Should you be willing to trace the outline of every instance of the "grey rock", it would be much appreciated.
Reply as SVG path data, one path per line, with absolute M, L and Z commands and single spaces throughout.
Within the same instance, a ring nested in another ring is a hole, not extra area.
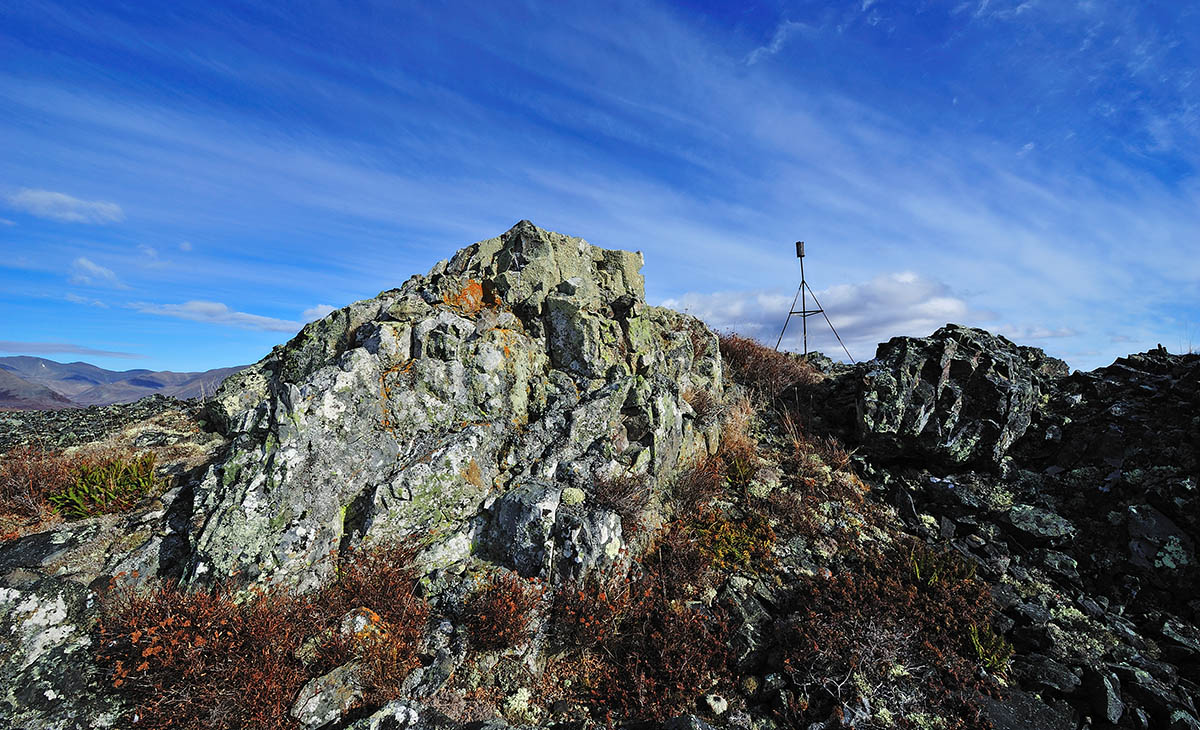
M 703 696 L 703 702 L 704 706 L 708 712 L 715 716 L 719 716 L 723 715 L 727 712 L 729 705 L 728 701 L 720 695 L 711 693 Z
M 680 464 L 709 447 L 709 436 L 697 427 L 681 394 L 690 387 L 721 393 L 721 367 L 716 347 L 696 348 L 694 338 L 716 338 L 692 317 L 645 305 L 640 255 L 604 249 L 521 222 L 502 236 L 475 244 L 400 288 L 344 308 L 308 326 L 289 343 L 225 382 L 209 406 L 210 418 L 234 440 L 230 455 L 207 474 L 196 490 L 193 553 L 184 581 L 195 584 L 237 572 L 259 582 L 286 582 L 306 590 L 327 579 L 331 565 L 319 557 L 366 537 L 390 537 L 421 533 L 435 536 L 425 558 L 434 567 L 468 559 L 474 546 L 512 550 L 500 558 L 526 575 L 548 570 L 555 552 L 551 533 L 562 488 L 587 488 L 590 479 L 618 464 L 647 474 L 655 485 L 670 477 Z M 606 518 L 598 517 L 575 533 L 607 542 L 571 548 L 574 554 L 608 554 L 615 539 Z M 528 492 L 506 496 L 508 491 L 549 488 L 530 504 Z M 484 520 L 484 506 L 500 492 Z M 534 517 L 526 508 L 550 513 Z
M 347 726 L 345 730 L 449 730 L 457 726 L 442 714 L 417 702 L 405 700 L 396 700 L 388 703 L 368 717 L 359 719 Z M 504 723 L 500 721 L 500 727 L 505 727 Z
M 1007 522 L 1015 533 L 1033 542 L 1055 545 L 1060 545 L 1073 539 L 1076 531 L 1071 523 L 1056 513 L 1029 504 L 1021 504 L 1012 506 L 1007 515 Z
M 1173 521 L 1159 510 L 1149 505 L 1133 505 L 1128 508 L 1127 528 L 1129 532 L 1129 548 L 1131 560 L 1135 565 L 1143 569 L 1158 569 L 1175 570 L 1194 563 L 1195 557 L 1193 539 Z
M 562 490 L 545 484 L 533 482 L 514 488 L 497 499 L 490 510 L 493 515 L 486 539 L 488 545 L 522 575 L 528 577 L 544 573 L 552 558 L 553 546 L 552 534 Z
M 692 714 L 688 714 L 669 719 L 663 726 L 664 730 L 714 730 L 713 727 L 702 719 Z
M 1078 723 L 1069 709 L 1059 705 L 1050 705 L 1032 694 L 1016 689 L 1007 691 L 1004 702 L 988 697 L 981 698 L 985 717 L 992 723 L 995 730 L 1076 730 Z
M 362 697 L 357 678 L 359 668 L 355 662 L 335 668 L 324 675 L 311 680 L 300 690 L 289 714 L 306 730 L 315 730 L 341 719 Z
M 1173 617 L 1169 617 L 1164 620 L 1160 633 L 1171 651 L 1185 658 L 1193 660 L 1200 655 L 1200 630 L 1193 626 Z
M 1107 722 L 1115 724 L 1119 722 L 1125 710 L 1125 705 L 1121 697 L 1121 690 L 1119 681 L 1113 673 L 1090 669 L 1084 673 L 1084 688 L 1091 703 L 1092 711 L 1099 717 L 1104 718 Z
M 1200 722 L 1189 712 L 1182 710 L 1173 710 L 1168 719 L 1168 730 L 1200 730 Z
M 1016 664 L 1018 673 L 1025 684 L 1039 690 L 1050 690 L 1063 694 L 1071 694 L 1080 686 L 1081 682 L 1080 678 L 1065 666 L 1049 657 L 1038 654 L 1029 654 L 1019 658 Z
M 920 454 L 952 467 L 970 464 L 998 467 L 1010 446 L 1026 432 L 1043 394 L 1054 380 L 1067 374 L 1066 365 L 1036 349 L 1018 346 L 1005 339 L 980 330 L 948 324 L 927 338 L 897 337 L 879 346 L 875 360 L 868 364 L 858 402 L 858 429 L 861 440 L 878 456 Z
M 90 660 L 94 647 L 89 632 L 92 620 L 94 595 L 75 581 L 32 576 L 26 581 L 10 574 L 5 581 L 10 587 L 0 587 L 0 696 L 0 716 L 8 717 L 12 727 L 46 728 L 53 730 L 75 730 L 116 727 L 124 708 L 118 698 L 104 692 L 104 678 Z

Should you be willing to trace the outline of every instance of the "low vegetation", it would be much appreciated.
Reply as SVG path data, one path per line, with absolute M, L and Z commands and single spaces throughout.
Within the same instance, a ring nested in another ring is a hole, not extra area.
M 295 727 L 287 712 L 304 683 L 352 659 L 358 659 L 364 705 L 376 706 L 398 696 L 401 682 L 416 665 L 430 610 L 424 600 L 416 596 L 415 544 L 403 543 L 352 551 L 342 560 L 335 580 L 326 589 L 301 596 L 282 588 L 259 588 L 239 595 L 228 583 L 189 592 L 166 582 L 147 588 L 116 587 L 107 595 L 95 634 L 98 661 L 114 689 L 134 706 L 127 721 L 138 727 L 200 729 L 232 727 L 281 728 Z M 344 621 L 350 612 L 366 621 Z
M 54 509 L 68 519 L 80 519 L 97 515 L 128 510 L 139 500 L 151 492 L 154 486 L 156 461 L 154 455 L 149 453 L 139 456 L 114 455 L 80 459 L 74 466 L 68 483 L 58 490 L 49 494 L 47 500 Z
M 465 623 L 472 645 L 483 650 L 497 650 L 511 648 L 527 642 L 531 637 L 535 612 L 542 599 L 544 591 L 539 581 L 524 579 L 514 573 L 505 572 L 495 574 L 478 588 L 466 602 Z
M 70 483 L 72 475 L 72 460 L 55 451 L 48 450 L 36 445 L 26 445 L 15 448 L 6 454 L 0 464 L 0 512 L 30 520 L 42 520 L 50 511 L 49 496 L 62 492 Z
M 51 450 L 35 445 L 25 445 L 12 450 L 0 460 L 0 519 L 7 525 L 6 536 L 14 537 L 60 518 L 79 519 L 102 514 L 126 511 L 156 488 L 156 459 L 152 453 L 136 454 L 125 450 L 96 448 L 75 450 L 69 453 Z
M 814 369 L 795 355 L 779 352 L 763 346 L 753 339 L 733 334 L 725 334 L 720 337 L 720 349 L 723 360 L 734 379 L 750 388 L 768 402 L 774 402 L 788 389 L 799 386 L 808 386 L 820 381 L 820 374 Z
M 627 534 L 635 534 L 641 529 L 643 516 L 652 497 L 649 483 L 644 475 L 628 472 L 613 476 L 597 478 L 594 482 L 589 497 L 595 505 L 613 512 L 620 516 L 623 528 Z

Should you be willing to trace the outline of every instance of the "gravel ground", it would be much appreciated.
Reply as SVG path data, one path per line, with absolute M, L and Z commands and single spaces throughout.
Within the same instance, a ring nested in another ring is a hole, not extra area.
M 0 412 L 0 454 L 23 444 L 38 443 L 46 447 L 60 449 L 100 440 L 130 424 L 149 419 L 168 411 L 179 411 L 193 417 L 197 417 L 200 406 L 199 401 L 187 401 L 156 395 L 131 403 L 52 411 L 14 411 Z

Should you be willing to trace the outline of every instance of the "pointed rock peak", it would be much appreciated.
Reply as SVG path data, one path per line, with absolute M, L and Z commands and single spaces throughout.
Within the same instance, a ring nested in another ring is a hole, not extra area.
M 625 296 L 639 303 L 644 301 L 644 280 L 639 271 L 644 262 L 641 253 L 595 247 L 579 238 L 545 230 L 526 220 L 521 220 L 501 236 L 479 242 L 461 250 L 448 261 L 435 267 L 429 276 L 432 283 L 440 286 L 443 276 L 459 281 L 466 279 L 478 281 L 485 290 L 493 291 L 505 304 L 523 312 L 541 312 L 547 297 L 558 294 L 575 299 L 583 307 L 606 307 Z

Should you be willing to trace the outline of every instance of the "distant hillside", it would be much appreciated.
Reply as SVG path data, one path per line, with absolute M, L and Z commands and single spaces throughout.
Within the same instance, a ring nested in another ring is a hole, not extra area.
M 37 410 L 71 408 L 75 405 L 70 399 L 47 387 L 24 379 L 6 369 L 0 369 L 0 409 Z
M 122 371 L 110 371 L 85 362 L 62 363 L 38 357 L 16 356 L 0 358 L 0 409 L 51 409 L 133 402 L 149 395 L 159 394 L 182 399 L 195 398 L 211 392 L 228 376 L 241 370 L 243 366 L 184 373 L 141 369 Z

